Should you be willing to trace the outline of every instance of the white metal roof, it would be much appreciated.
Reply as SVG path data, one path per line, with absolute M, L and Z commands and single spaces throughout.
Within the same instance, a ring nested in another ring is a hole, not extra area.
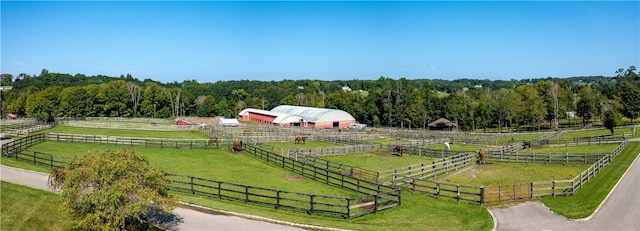
M 296 115 L 291 115 L 289 114 L 270 111 L 263 110 L 259 109 L 247 108 L 249 109 L 245 109 L 239 113 L 239 116 L 243 116 L 250 112 L 259 114 L 268 115 L 275 117 L 275 119 L 271 122 L 276 123 L 283 123 L 300 122 L 301 119 L 307 120 L 300 116 Z
M 307 107 L 287 105 L 281 105 L 274 108 L 270 112 L 280 113 L 290 115 L 294 115 L 302 117 L 305 121 L 310 122 L 322 122 L 345 121 L 355 121 L 355 118 L 348 113 L 342 110 L 322 108 Z

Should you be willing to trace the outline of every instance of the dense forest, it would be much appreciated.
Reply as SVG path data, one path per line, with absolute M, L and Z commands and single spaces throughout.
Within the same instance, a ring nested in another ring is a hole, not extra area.
M 74 75 L 58 73 L 50 73 L 45 69 L 38 75 L 18 74 L 1 74 L 1 86 L 13 86 L 12 90 L 3 90 L 0 110 L 3 115 L 10 113 L 23 117 L 30 117 L 45 121 L 58 117 L 95 117 L 99 116 L 168 118 L 184 116 L 215 116 L 234 117 L 244 108 L 270 109 L 281 104 L 341 109 L 351 113 L 359 123 L 365 123 L 371 126 L 392 126 L 410 128 L 424 128 L 429 122 L 444 116 L 458 124 L 461 130 L 472 130 L 495 127 L 532 127 L 544 125 L 550 128 L 557 128 L 557 120 L 567 118 L 573 111 L 585 124 L 597 118 L 608 125 L 621 124 L 623 117 L 634 119 L 640 117 L 640 78 L 635 66 L 615 71 L 615 77 L 594 76 L 590 77 L 552 78 L 513 80 L 485 80 L 463 79 L 454 80 L 396 79 L 381 77 L 376 80 L 345 80 L 337 81 L 303 80 L 261 81 L 239 80 L 200 83 L 194 80 L 179 82 L 163 83 L 149 79 L 140 80 L 128 74 L 119 77 Z

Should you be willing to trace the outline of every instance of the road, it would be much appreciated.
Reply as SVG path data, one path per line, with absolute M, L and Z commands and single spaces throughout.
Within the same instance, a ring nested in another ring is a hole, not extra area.
M 176 208 L 173 212 L 178 218 L 176 223 L 162 227 L 169 230 L 241 230 L 245 231 L 258 230 L 273 230 L 284 231 L 307 230 L 334 230 L 334 229 L 310 226 L 296 224 L 285 222 L 254 216 L 217 211 L 203 208 L 197 209 Z M 19 169 L 0 165 L 0 180 L 44 190 L 51 191 L 48 187 L 48 174 Z M 187 206 L 193 208 L 195 206 Z
M 564 217 L 554 213 L 540 202 L 529 202 L 514 206 L 505 208 L 491 209 L 490 212 L 494 218 L 494 221 L 497 225 L 495 230 L 614 230 L 618 231 L 629 230 L 640 230 L 640 187 L 640 155 L 628 169 L 620 180 L 603 202 L 596 210 L 593 215 L 587 218 L 579 220 L 570 220 Z

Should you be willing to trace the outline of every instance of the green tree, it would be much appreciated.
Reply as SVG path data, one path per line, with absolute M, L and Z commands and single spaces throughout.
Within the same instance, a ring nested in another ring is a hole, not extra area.
M 547 112 L 546 107 L 543 100 L 538 91 L 533 85 L 521 85 L 516 88 L 516 92 L 520 95 L 521 100 L 519 103 L 517 112 L 518 116 L 517 115 L 518 120 L 524 122 L 525 125 L 532 125 L 537 124 L 543 121 L 544 117 Z
M 596 98 L 593 91 L 591 87 L 587 86 L 579 90 L 578 95 L 579 99 L 577 103 L 577 115 L 582 118 L 583 127 L 588 121 L 590 121 L 596 113 L 597 110 L 596 105 Z
M 635 66 L 631 66 L 626 70 L 620 69 L 616 72 L 617 76 L 616 77 L 617 81 L 616 88 L 617 89 L 616 94 L 620 97 L 623 108 L 621 111 L 623 115 L 631 119 L 631 123 L 636 118 L 640 116 L 640 76 L 634 71 L 636 70 Z
M 132 149 L 125 149 L 118 151 L 108 151 L 104 152 L 90 151 L 84 155 L 78 155 L 64 168 L 57 168 L 52 171 L 49 180 L 50 186 L 60 190 L 63 203 L 62 210 L 74 220 L 74 228 L 78 230 L 143 230 L 148 224 L 149 215 L 156 213 L 167 215 L 177 204 L 175 199 L 167 193 L 170 180 L 162 170 L 150 166 L 147 160 Z

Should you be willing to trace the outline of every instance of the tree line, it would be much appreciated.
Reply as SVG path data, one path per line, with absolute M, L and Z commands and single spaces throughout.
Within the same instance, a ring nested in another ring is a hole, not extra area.
M 15 77 L 10 74 L 2 74 L 1 85 L 14 87 L 2 92 L 2 114 L 12 113 L 45 121 L 58 117 L 137 117 L 170 118 L 185 116 L 209 117 L 213 116 L 234 117 L 244 108 L 270 109 L 281 104 L 340 109 L 352 114 L 358 122 L 376 126 L 391 126 L 407 128 L 425 128 L 430 121 L 443 117 L 457 123 L 462 130 L 511 127 L 532 128 L 543 126 L 557 130 L 559 120 L 568 118 L 573 114 L 580 117 L 583 125 L 597 118 L 607 124 L 621 125 L 623 116 L 632 120 L 640 116 L 640 81 L 635 66 L 625 69 L 616 70 L 615 77 L 587 77 L 508 80 L 484 80 L 462 79 L 457 80 L 397 79 L 382 77 L 376 80 L 346 80 L 336 81 L 302 80 L 262 81 L 239 80 L 199 83 L 194 80 L 186 80 L 182 82 L 162 83 L 148 79 L 141 81 L 129 74 L 118 77 L 74 75 L 55 73 L 50 73 L 45 69 L 38 75 L 21 74 Z

